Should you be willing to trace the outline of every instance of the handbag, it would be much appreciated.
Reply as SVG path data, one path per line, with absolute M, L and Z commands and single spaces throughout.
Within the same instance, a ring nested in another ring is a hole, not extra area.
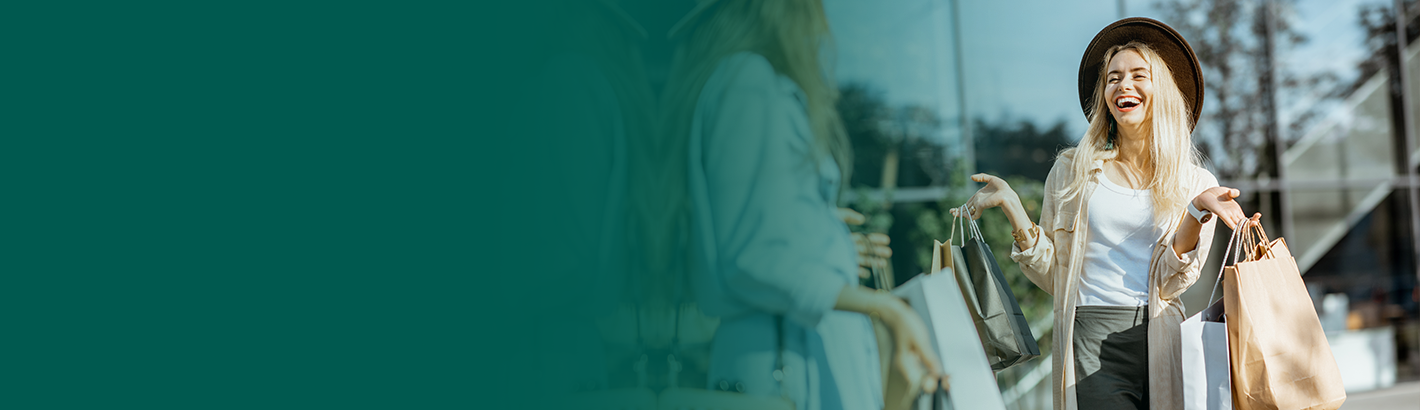
M 998 371 L 1023 363 L 1040 355 L 1039 347 L 1020 306 L 989 246 L 985 243 L 975 220 L 958 216 L 954 219 L 947 245 L 935 241 L 933 270 L 952 267 L 981 344 L 993 370 Z M 961 246 L 951 244 L 958 225 L 962 225 Z M 957 215 L 967 215 L 964 206 Z
M 1257 221 L 1247 220 L 1239 228 L 1239 249 L 1247 259 L 1224 269 L 1224 295 L 1230 355 L 1234 407 L 1240 410 L 1275 409 L 1335 410 L 1341 406 L 1346 396 L 1338 368 L 1294 259 L 1282 238 L 1271 242 Z
M 795 410 L 796 406 L 782 390 L 785 375 L 784 342 L 785 333 L 782 316 L 777 316 L 775 320 L 778 337 L 773 377 L 781 384 L 781 393 L 780 397 L 752 395 L 730 390 L 728 385 L 719 390 L 696 389 L 679 387 L 674 384 L 660 393 L 656 400 L 656 408 L 660 410 L 709 409 L 783 410 Z M 670 379 L 675 380 L 680 368 L 679 363 L 674 362 L 674 356 L 671 356 L 672 362 Z M 679 334 L 680 312 L 678 308 L 676 323 L 676 334 Z

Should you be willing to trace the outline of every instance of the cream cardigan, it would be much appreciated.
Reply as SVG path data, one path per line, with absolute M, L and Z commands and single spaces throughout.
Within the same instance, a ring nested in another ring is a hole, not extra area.
M 1013 245 L 1012 257 L 1031 281 L 1053 296 L 1054 330 L 1052 363 L 1053 401 L 1055 410 L 1077 410 L 1073 343 L 1073 325 L 1078 298 L 1084 250 L 1088 235 L 1088 201 L 1098 184 L 1103 161 L 1096 160 L 1092 166 L 1084 191 L 1066 201 L 1061 196 L 1073 180 L 1071 151 L 1057 159 L 1046 180 L 1040 221 L 1041 233 L 1034 246 L 1024 251 Z M 1155 243 L 1149 270 L 1148 325 L 1149 365 L 1149 408 L 1155 410 L 1182 409 L 1181 341 L 1179 327 L 1185 312 L 1179 296 L 1197 280 L 1215 231 L 1216 218 L 1202 227 L 1197 248 L 1180 256 L 1171 249 L 1182 213 L 1168 219 L 1170 227 Z M 1191 197 L 1217 184 L 1216 178 L 1207 170 L 1195 167 L 1193 171 Z

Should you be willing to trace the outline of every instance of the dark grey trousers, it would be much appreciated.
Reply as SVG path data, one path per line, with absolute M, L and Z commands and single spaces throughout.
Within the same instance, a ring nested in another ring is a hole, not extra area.
M 1072 343 L 1074 351 L 1076 379 L 1076 393 L 1078 408 L 1091 410 L 1148 409 L 1148 363 L 1147 306 L 1136 307 L 1116 306 L 1079 306 L 1076 310 Z

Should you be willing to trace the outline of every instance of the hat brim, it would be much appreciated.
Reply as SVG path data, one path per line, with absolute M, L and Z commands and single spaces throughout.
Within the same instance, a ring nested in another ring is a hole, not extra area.
M 1091 42 L 1082 57 L 1079 70 L 1079 97 L 1083 112 L 1088 120 L 1094 106 L 1093 101 L 1096 84 L 1100 79 L 1104 55 L 1111 47 L 1137 41 L 1147 44 L 1164 59 L 1191 113 L 1190 132 L 1197 123 L 1201 113 L 1204 94 L 1204 81 L 1198 59 L 1188 42 L 1174 29 L 1159 21 L 1141 17 L 1133 17 L 1116 21 L 1100 31 Z

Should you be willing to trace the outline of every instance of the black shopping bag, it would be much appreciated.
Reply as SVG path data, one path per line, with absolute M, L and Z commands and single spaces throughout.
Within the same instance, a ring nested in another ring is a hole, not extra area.
M 1021 309 L 1002 271 L 988 245 L 983 241 L 976 221 L 965 218 L 964 237 L 958 254 L 953 248 L 952 257 L 956 276 L 973 318 L 985 352 L 993 370 L 998 371 L 1023 363 L 1040 355 L 1040 350 Z M 958 215 L 969 215 L 963 211 Z

